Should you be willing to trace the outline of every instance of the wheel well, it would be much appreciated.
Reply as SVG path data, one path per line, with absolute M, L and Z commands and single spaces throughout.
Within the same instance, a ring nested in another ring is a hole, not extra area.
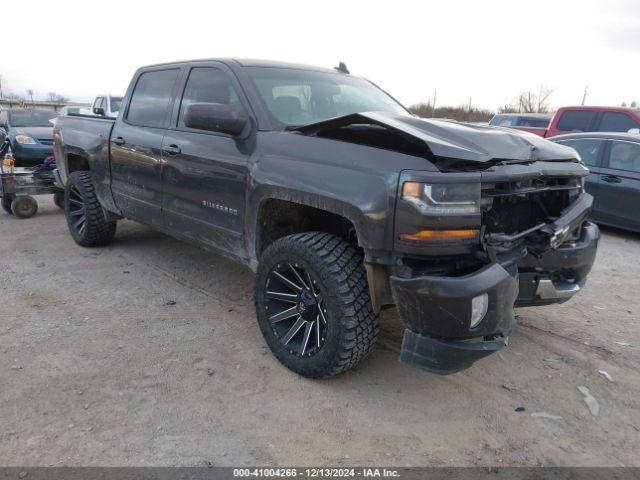
M 81 155 L 75 154 L 69 153 L 71 154 L 67 154 L 67 174 L 70 174 L 76 171 L 89 171 L 89 164 L 87 159 Z
M 268 199 L 263 202 L 259 212 L 257 238 L 257 252 L 258 258 L 267 246 L 282 237 L 302 232 L 317 231 L 331 233 L 346 239 L 357 246 L 357 237 L 355 228 L 352 222 L 346 218 L 328 211 L 288 201 L 277 199 Z

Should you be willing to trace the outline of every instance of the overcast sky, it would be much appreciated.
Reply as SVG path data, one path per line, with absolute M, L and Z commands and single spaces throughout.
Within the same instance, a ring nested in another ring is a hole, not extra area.
M 551 103 L 555 106 L 580 103 L 585 85 L 589 86 L 587 104 L 614 105 L 640 99 L 640 1 L 634 0 L 423 1 L 270 1 L 129 1 L 6 0 L 4 7 L 0 72 L 3 77 L 3 90 L 23 95 L 32 88 L 37 99 L 53 91 L 79 101 L 88 101 L 97 93 L 123 94 L 135 69 L 143 65 L 174 60 L 231 56 L 290 61 L 331 67 L 344 60 L 351 72 L 372 79 L 407 105 L 430 99 L 437 88 L 439 105 L 468 103 L 493 109 L 514 99 L 521 91 L 536 91 L 542 86 L 553 88 Z

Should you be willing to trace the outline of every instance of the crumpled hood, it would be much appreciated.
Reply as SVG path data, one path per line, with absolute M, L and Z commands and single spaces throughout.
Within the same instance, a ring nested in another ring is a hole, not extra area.
M 577 161 L 578 158 L 574 150 L 552 142 L 531 133 L 500 127 L 468 124 L 445 120 L 425 119 L 382 112 L 368 112 L 349 115 L 302 127 L 297 130 L 309 134 L 317 133 L 326 128 L 336 128 L 360 124 L 373 124 L 391 129 L 405 137 L 409 136 L 424 143 L 430 153 L 436 157 L 474 162 L 487 162 L 497 160 L 513 161 L 517 162 L 542 160 L 547 161 Z
M 53 137 L 53 126 L 49 127 L 15 127 L 10 130 L 10 134 L 13 138 L 18 135 L 25 135 L 31 137 L 35 139 L 46 139 L 51 140 Z

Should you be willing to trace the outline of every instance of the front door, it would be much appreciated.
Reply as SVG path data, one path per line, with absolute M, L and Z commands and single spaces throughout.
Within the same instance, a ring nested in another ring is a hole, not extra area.
M 244 255 L 242 239 L 249 153 L 245 141 L 235 139 L 230 136 L 213 132 L 190 129 L 184 125 L 184 110 L 188 104 L 200 102 L 229 104 L 240 115 L 246 115 L 246 110 L 238 94 L 239 90 L 231 74 L 220 65 L 192 67 L 187 74 L 182 93 L 176 100 L 170 128 L 165 132 L 162 148 L 163 152 L 163 196 L 162 203 L 165 226 L 201 243 L 215 247 L 239 257 Z
M 607 160 L 600 174 L 600 180 L 598 188 L 599 218 L 601 222 L 624 228 L 640 230 L 640 211 L 638 207 L 640 203 L 640 143 L 624 140 L 611 140 L 609 146 Z
M 111 145 L 112 190 L 115 203 L 125 217 L 132 218 L 150 225 L 162 226 L 161 148 L 174 89 L 180 69 L 170 69 L 145 71 L 137 79 L 126 113 L 118 119 L 111 134 Z

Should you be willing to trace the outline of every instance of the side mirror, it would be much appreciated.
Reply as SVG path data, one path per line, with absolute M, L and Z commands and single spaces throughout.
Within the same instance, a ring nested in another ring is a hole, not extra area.
M 93 113 L 96 115 L 103 116 L 105 115 L 105 111 L 103 107 L 94 107 L 93 109 Z
M 248 122 L 247 118 L 237 117 L 229 105 L 214 103 L 193 103 L 186 106 L 184 117 L 184 123 L 186 127 L 196 129 L 222 133 L 236 137 L 242 134 Z
M 635 134 L 640 134 L 640 128 L 632 128 L 628 130 L 628 133 Z

